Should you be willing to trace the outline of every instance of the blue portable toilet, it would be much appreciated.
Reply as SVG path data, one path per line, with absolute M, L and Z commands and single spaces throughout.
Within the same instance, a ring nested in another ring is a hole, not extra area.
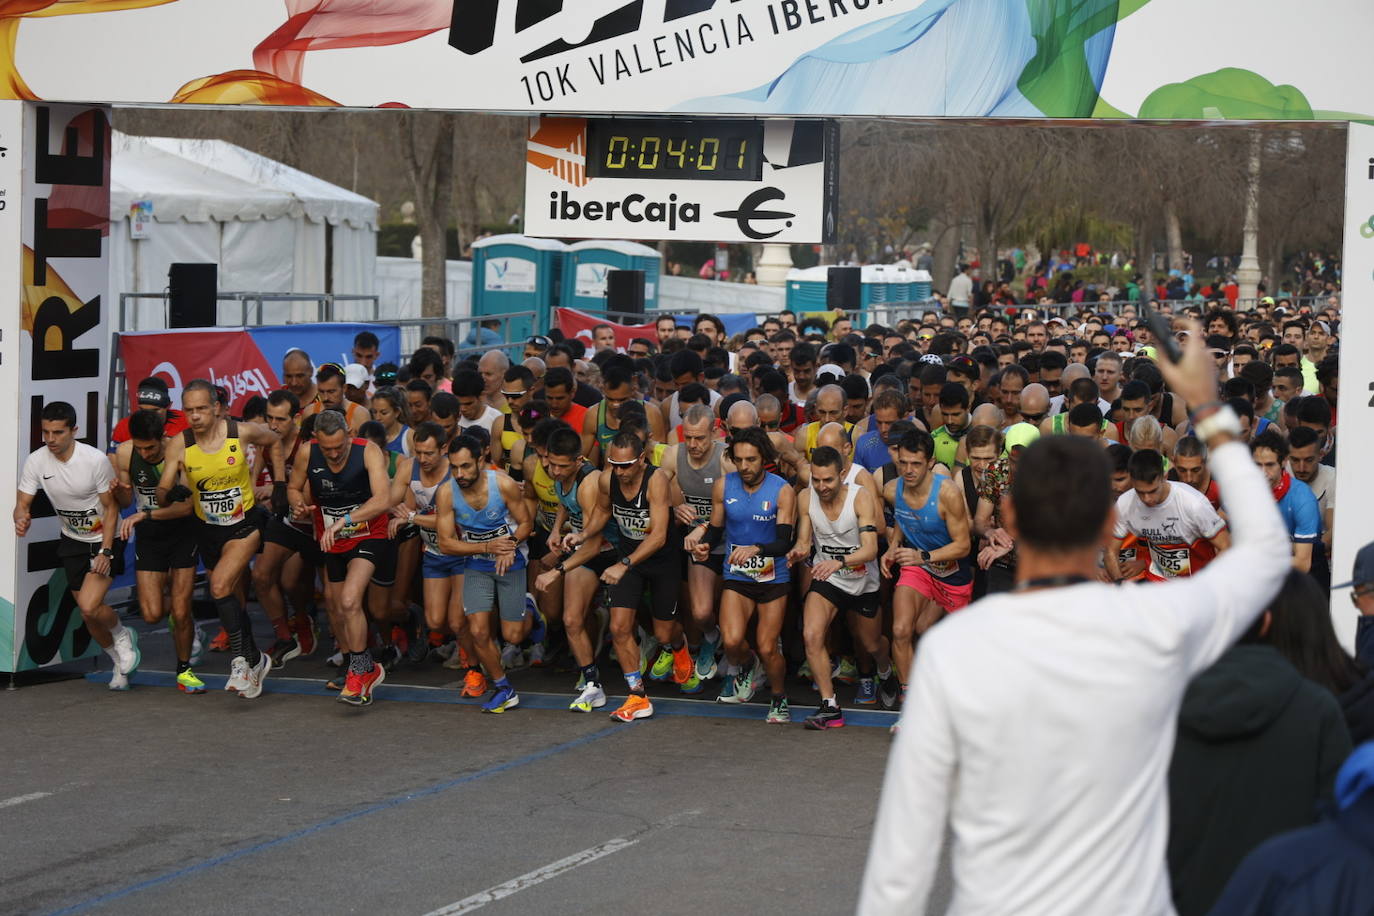
M 804 269 L 794 268 L 789 271 L 786 277 L 786 308 L 799 315 L 805 312 L 818 312 L 827 310 L 828 265 L 822 265 Z
M 518 341 L 549 327 L 559 292 L 566 244 L 556 240 L 530 237 L 517 234 L 504 234 L 481 239 L 473 243 L 472 316 L 499 315 L 531 311 L 536 315 L 513 320 L 510 326 L 510 340 Z
M 932 298 L 933 284 L 932 276 L 928 271 L 920 270 L 914 270 L 910 272 L 912 276 L 911 291 L 911 300 L 917 302 L 927 302 Z
M 606 308 L 606 273 L 611 270 L 642 270 L 645 276 L 645 311 L 656 309 L 662 255 L 653 248 L 633 242 L 613 240 L 588 240 L 566 245 L 559 306 L 594 312 L 604 312 Z

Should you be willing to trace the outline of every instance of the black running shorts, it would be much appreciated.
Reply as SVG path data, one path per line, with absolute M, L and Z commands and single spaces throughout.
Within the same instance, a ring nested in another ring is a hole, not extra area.
M 367 560 L 373 563 L 374 569 L 371 579 L 372 583 L 385 588 L 395 583 L 397 554 L 395 543 L 387 538 L 370 538 L 360 542 L 346 552 L 324 554 L 325 571 L 330 582 L 337 583 L 346 581 L 348 564 L 355 559 Z

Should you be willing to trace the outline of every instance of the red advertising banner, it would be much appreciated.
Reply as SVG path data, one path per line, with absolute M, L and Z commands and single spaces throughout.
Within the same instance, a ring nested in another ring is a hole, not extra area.
M 125 367 L 132 408 L 138 382 L 146 377 L 159 376 L 167 382 L 174 405 L 179 405 L 183 384 L 195 378 L 206 378 L 229 391 L 231 413 L 238 413 L 248 399 L 256 395 L 266 396 L 280 386 L 276 371 L 267 361 L 247 330 L 188 330 L 122 334 L 120 338 L 120 354 Z
M 582 337 L 589 347 L 592 340 L 592 328 L 604 324 L 609 325 L 615 329 L 617 347 L 626 348 L 633 338 L 646 338 L 650 340 L 656 340 L 654 323 L 638 325 L 622 325 L 605 317 L 573 309 L 560 307 L 554 310 L 557 325 L 567 337 Z

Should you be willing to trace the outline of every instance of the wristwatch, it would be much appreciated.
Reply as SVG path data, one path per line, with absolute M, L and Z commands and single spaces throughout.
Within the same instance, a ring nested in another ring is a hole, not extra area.
M 929 562 L 931 558 L 930 552 L 926 550 L 921 550 L 920 555 L 923 562 Z
M 111 547 L 103 547 L 99 550 L 99 554 L 109 559 L 113 559 L 114 553 Z
M 562 560 L 553 568 L 561 574 L 566 574 L 566 569 L 565 564 Z
M 622 558 L 620 562 L 627 568 L 632 568 L 633 564 L 629 556 L 627 556 Z
M 153 520 L 153 507 L 145 507 L 144 513 L 145 519 L 149 521 Z

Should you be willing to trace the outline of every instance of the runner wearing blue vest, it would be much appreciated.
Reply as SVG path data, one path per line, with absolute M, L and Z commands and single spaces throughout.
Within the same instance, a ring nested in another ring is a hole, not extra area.
M 697 525 L 685 540 L 685 546 L 699 562 L 706 560 L 712 547 L 724 537 L 726 552 L 720 623 L 725 654 L 730 666 L 718 701 L 727 703 L 749 702 L 767 671 L 772 698 L 766 721 L 770 723 L 789 723 L 791 713 L 784 693 L 785 661 L 778 646 L 791 582 L 787 558 L 793 542 L 796 494 L 782 478 L 763 469 L 776 458 L 768 433 L 756 426 L 732 431 L 727 453 L 738 470 L 718 479 L 713 489 L 711 521 Z M 747 637 L 748 623 L 757 611 L 758 618 L 754 642 L 759 655 L 750 651 Z
M 484 446 L 470 435 L 459 435 L 447 447 L 452 481 L 438 489 L 436 506 L 440 550 L 447 555 L 466 557 L 463 590 L 463 611 L 478 659 L 494 682 L 495 694 L 482 706 L 484 712 L 501 713 L 520 704 L 502 666 L 489 616 L 494 606 L 499 612 L 501 629 L 507 641 L 518 644 L 527 634 L 525 592 L 526 549 L 523 543 L 533 530 L 532 517 L 519 487 L 507 474 L 483 467 Z
M 972 591 L 972 570 L 970 560 L 970 526 L 966 503 L 958 485 L 945 475 L 930 473 L 934 463 L 935 444 L 931 435 L 915 429 L 899 440 L 896 461 L 900 476 L 885 486 L 884 498 L 894 512 L 896 535 L 880 563 L 885 577 L 894 578 L 894 569 L 900 569 L 893 595 L 892 656 L 903 695 L 909 679 L 916 639 L 938 621 L 944 613 L 957 610 L 970 603 Z

